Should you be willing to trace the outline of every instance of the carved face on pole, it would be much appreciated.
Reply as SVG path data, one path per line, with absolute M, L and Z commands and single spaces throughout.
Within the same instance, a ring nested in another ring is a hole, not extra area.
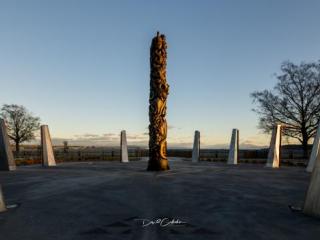
M 150 123 L 149 128 L 149 159 L 148 170 L 158 171 L 163 170 L 169 170 L 168 161 L 166 155 L 167 148 L 167 144 L 166 140 L 167 136 L 166 107 L 167 96 L 169 93 L 169 86 L 166 81 L 166 63 L 167 55 L 166 51 L 167 47 L 166 40 L 164 35 L 159 35 L 159 31 L 156 37 L 153 38 L 150 50 L 150 65 L 151 69 L 150 78 L 150 87 L 149 110 L 149 119 Z

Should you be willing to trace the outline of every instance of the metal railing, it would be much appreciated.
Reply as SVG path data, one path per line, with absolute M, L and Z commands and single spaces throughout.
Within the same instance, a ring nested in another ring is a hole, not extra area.
M 57 162 L 93 161 L 120 161 L 120 148 L 84 147 L 74 148 L 70 147 L 66 150 L 61 147 L 54 147 L 54 154 Z M 17 165 L 40 164 L 42 159 L 41 148 L 40 147 L 29 150 L 23 149 L 19 153 L 15 152 L 14 153 Z M 268 149 L 257 149 L 243 150 L 239 149 L 239 162 L 254 162 L 263 163 L 266 161 L 268 153 Z M 209 161 L 226 161 L 228 157 L 228 149 L 200 149 L 200 160 Z M 303 159 L 303 152 L 299 149 L 281 149 L 281 156 L 282 162 L 298 161 L 302 163 L 307 161 L 307 159 Z M 129 160 L 132 161 L 139 160 L 143 157 L 148 157 L 148 149 L 140 148 L 128 148 Z M 172 157 L 191 158 L 192 154 L 192 149 L 167 149 L 167 157 Z

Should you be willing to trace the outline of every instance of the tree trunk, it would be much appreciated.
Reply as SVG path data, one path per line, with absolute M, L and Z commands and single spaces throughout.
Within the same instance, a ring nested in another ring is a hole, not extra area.
M 303 128 L 302 131 L 302 143 L 303 153 L 303 157 L 304 159 L 308 159 L 309 155 L 308 157 L 308 136 L 306 132 L 306 130 L 305 132 Z
M 19 141 L 15 141 L 16 152 L 19 152 L 20 150 L 20 142 Z

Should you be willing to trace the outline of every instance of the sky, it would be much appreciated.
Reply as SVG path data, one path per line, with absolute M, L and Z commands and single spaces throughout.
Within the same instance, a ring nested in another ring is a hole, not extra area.
M 0 0 L 0 104 L 16 104 L 23 105 L 41 119 L 41 123 L 49 125 L 51 135 L 57 144 L 66 138 L 74 144 L 95 145 L 107 145 L 118 144 L 120 131 L 126 129 L 129 145 L 147 145 L 148 133 L 149 61 L 149 51 L 151 40 L 158 31 L 166 35 L 168 45 L 167 78 L 170 90 L 167 102 L 168 147 L 191 147 L 195 130 L 201 131 L 201 146 L 217 148 L 229 145 L 232 128 L 240 129 L 240 146 L 267 146 L 271 138 L 257 129 L 258 117 L 252 110 L 254 106 L 249 94 L 256 90 L 272 89 L 277 80 L 275 74 L 280 74 L 280 66 L 283 61 L 289 60 L 296 63 L 320 60 L 320 1 L 316 0 L 176 0 L 131 0 L 48 0 L 8 1 Z

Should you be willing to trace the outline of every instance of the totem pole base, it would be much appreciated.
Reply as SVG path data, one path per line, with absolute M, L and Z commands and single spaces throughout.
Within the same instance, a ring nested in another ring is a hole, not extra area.
M 169 166 L 168 161 L 167 159 L 162 159 L 164 160 L 156 161 L 149 161 L 148 167 L 147 170 L 150 171 L 163 171 L 170 170 Z

